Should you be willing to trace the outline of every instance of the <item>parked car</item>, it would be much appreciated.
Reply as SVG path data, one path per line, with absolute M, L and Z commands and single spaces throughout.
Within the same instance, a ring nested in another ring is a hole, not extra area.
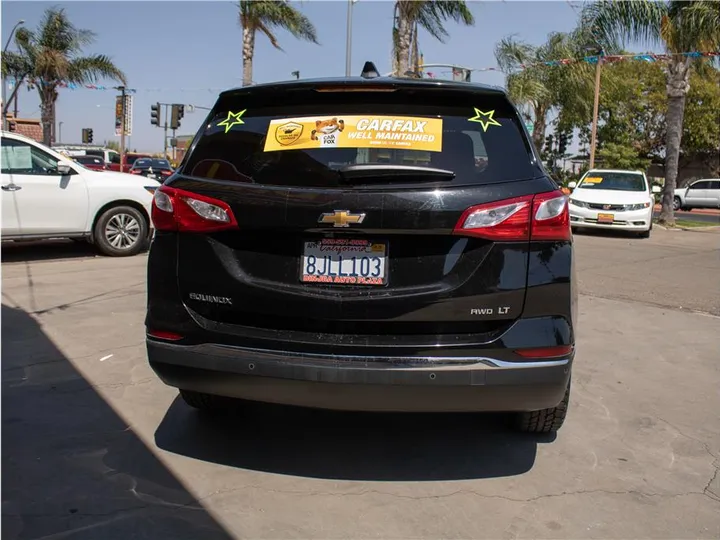
M 129 171 L 132 174 L 139 175 L 158 180 L 162 182 L 173 173 L 173 169 L 168 160 L 155 158 L 140 158 L 134 161 L 133 165 Z
M 651 235 L 654 200 L 652 193 L 659 192 L 660 188 L 656 185 L 651 188 L 644 172 L 640 171 L 601 169 L 593 169 L 586 172 L 578 183 L 572 181 L 567 185 L 573 190 L 569 198 L 570 221 L 573 228 L 592 228 L 613 229 L 637 232 L 640 237 L 647 238 Z
M 124 256 L 136 254 L 147 245 L 151 232 L 150 214 L 153 192 L 161 185 L 154 180 L 106 171 L 94 171 L 31 139 L 14 133 L 3 132 L 1 144 L 2 154 L 2 240 L 23 240 L 57 238 L 85 239 L 91 242 L 105 255 Z
M 680 210 L 691 210 L 694 208 L 720 208 L 720 179 L 702 179 L 693 182 L 685 187 L 676 189 L 674 192 L 673 207 L 675 211 Z
M 221 407 L 225 397 L 331 409 L 377 411 L 513 411 L 523 431 L 552 433 L 562 426 L 568 406 L 577 309 L 574 254 L 566 197 L 548 176 L 506 92 L 494 86 L 445 81 L 373 77 L 374 66 L 368 63 L 362 77 L 261 84 L 224 92 L 218 98 L 192 150 L 172 177 L 155 192 L 152 213 L 155 230 L 148 261 L 147 346 L 150 365 L 166 384 L 178 388 L 187 405 L 206 410 Z M 488 156 L 480 168 L 475 155 Z
M 62 154 L 73 158 L 83 156 L 91 156 L 100 157 L 108 168 L 113 161 L 119 163 L 119 154 L 117 151 L 102 147 L 103 146 L 80 145 L 53 145 L 51 149 Z
M 87 168 L 93 170 L 99 171 L 103 171 L 108 169 L 107 165 L 101 157 L 97 156 L 86 155 L 84 156 L 72 156 L 73 161 L 81 164 Z
M 123 172 L 128 173 L 130 169 L 136 160 L 142 158 L 151 158 L 150 154 L 134 153 L 125 153 L 124 160 Z M 113 171 L 120 171 L 120 154 L 112 155 L 111 162 L 109 165 L 109 169 Z

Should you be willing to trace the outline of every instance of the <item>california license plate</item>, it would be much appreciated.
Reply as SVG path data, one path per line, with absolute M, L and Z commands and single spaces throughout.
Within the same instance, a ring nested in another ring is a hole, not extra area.
M 613 223 L 614 221 L 614 214 L 599 213 L 597 218 L 597 222 L 600 223 Z
M 328 238 L 315 241 L 304 242 L 304 247 L 300 277 L 301 282 L 310 282 L 343 285 L 383 285 L 387 283 L 387 244 L 383 242 L 372 241 L 363 239 L 350 239 Z

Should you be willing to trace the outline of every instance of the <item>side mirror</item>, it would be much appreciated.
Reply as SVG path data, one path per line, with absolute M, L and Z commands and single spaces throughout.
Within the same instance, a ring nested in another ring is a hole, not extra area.
M 655 194 L 661 193 L 662 190 L 660 186 L 656 185 L 653 185 L 651 189 L 652 189 L 652 193 Z
M 578 182 L 572 181 L 568 183 L 568 187 L 571 189 L 575 189 L 577 187 L 577 183 Z
M 72 173 L 73 172 L 73 168 L 72 168 L 70 163 L 66 161 L 59 161 L 57 164 L 57 169 L 58 173 L 64 176 L 64 175 L 68 175 Z

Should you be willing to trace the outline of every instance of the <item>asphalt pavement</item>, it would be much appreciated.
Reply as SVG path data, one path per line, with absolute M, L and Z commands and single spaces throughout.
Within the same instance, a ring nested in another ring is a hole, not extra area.
M 145 255 L 124 259 L 96 258 L 87 246 L 62 243 L 4 248 L 2 316 L 3 539 L 77 539 L 402 538 L 720 538 L 720 368 L 720 269 L 720 232 L 655 231 L 649 240 L 604 233 L 576 234 L 580 298 L 578 348 L 568 421 L 556 438 L 521 435 L 509 430 L 499 416 L 349 414 L 260 405 L 208 419 L 183 405 L 174 390 L 161 384 L 147 365 L 144 347 Z

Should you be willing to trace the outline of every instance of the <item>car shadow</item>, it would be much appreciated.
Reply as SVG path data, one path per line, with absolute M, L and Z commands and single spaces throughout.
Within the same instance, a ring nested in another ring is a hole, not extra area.
M 555 436 L 536 437 L 513 431 L 508 425 L 508 415 L 363 413 L 318 410 L 267 404 L 239 402 L 221 414 L 211 415 L 190 409 L 178 396 L 155 433 L 156 446 L 168 451 L 206 461 L 250 470 L 324 479 L 368 481 L 433 481 L 503 477 L 523 474 L 533 467 L 538 443 L 553 441 Z
M 46 335 L 36 320 L 22 310 L 2 304 L 2 490 L 3 496 L 2 539 L 7 540 L 46 538 L 99 539 L 154 538 L 228 540 L 232 538 L 104 400 Z
M 86 241 L 61 240 L 46 240 L 15 242 L 16 241 L 4 241 L 2 244 L 2 259 L 3 263 L 21 262 L 81 258 L 96 257 L 100 256 L 96 248 Z
M 606 229 L 583 227 L 573 227 L 572 232 L 573 236 L 598 236 L 612 238 L 641 239 L 638 233 L 633 231 L 619 230 Z

